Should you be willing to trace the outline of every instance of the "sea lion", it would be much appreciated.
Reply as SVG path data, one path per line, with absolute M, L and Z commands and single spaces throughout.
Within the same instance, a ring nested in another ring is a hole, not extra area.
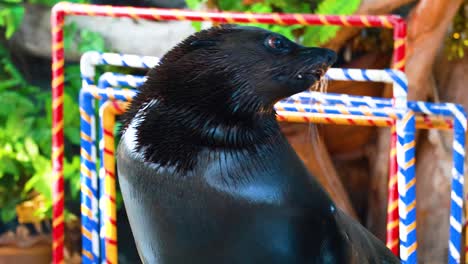
M 312 177 L 280 131 L 273 106 L 279 100 L 307 89 L 319 80 L 336 59 L 335 53 L 329 49 L 303 47 L 276 33 L 254 27 L 226 25 L 198 32 L 184 40 L 165 55 L 158 66 L 149 71 L 147 79 L 126 114 L 117 153 L 118 175 L 125 206 L 140 256 L 144 263 L 226 263 L 230 264 L 287 263 L 398 263 L 398 259 L 377 239 L 363 227 L 339 210 L 318 183 Z

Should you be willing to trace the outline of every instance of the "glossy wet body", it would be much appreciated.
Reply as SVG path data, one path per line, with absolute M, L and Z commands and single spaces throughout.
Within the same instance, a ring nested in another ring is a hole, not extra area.
M 152 73 L 129 112 L 117 155 L 119 179 L 126 208 L 141 258 L 146 263 L 389 263 L 398 263 L 397 259 L 371 234 L 340 211 L 309 173 L 281 133 L 275 119 L 273 104 L 280 99 L 306 89 L 316 82 L 335 59 L 331 50 L 301 47 L 265 30 L 242 27 L 228 27 L 200 33 L 175 48 Z

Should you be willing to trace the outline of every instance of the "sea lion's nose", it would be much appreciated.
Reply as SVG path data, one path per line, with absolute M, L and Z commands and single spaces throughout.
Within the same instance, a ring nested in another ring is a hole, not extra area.
M 325 48 L 320 48 L 313 47 L 309 48 L 304 48 L 300 50 L 301 53 L 307 55 L 311 55 L 321 57 L 320 59 L 323 59 L 323 63 L 324 63 L 331 66 L 337 60 L 337 56 L 335 52 L 333 50 Z

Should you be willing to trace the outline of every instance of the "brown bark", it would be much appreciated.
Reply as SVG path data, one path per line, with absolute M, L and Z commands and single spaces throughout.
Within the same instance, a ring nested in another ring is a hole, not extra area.
M 448 248 L 449 226 L 450 193 L 451 179 L 450 166 L 451 168 L 450 157 L 442 147 L 438 139 L 434 137 L 438 132 L 430 131 L 429 134 L 433 142 L 425 137 L 418 143 L 416 172 L 417 176 L 416 192 L 417 194 L 417 229 L 418 251 L 418 260 L 422 263 L 445 263 L 447 260 Z M 447 138 L 451 137 L 450 133 L 445 132 L 444 134 Z
M 445 262 L 448 250 L 446 241 L 448 240 L 450 201 L 451 179 L 451 162 L 452 152 L 442 146 L 451 146 L 452 133 L 448 132 L 441 133 L 432 130 L 429 137 L 423 137 L 419 146 L 417 158 L 417 164 L 422 164 L 417 169 L 417 191 L 418 243 L 420 254 L 420 260 L 426 263 L 440 263 Z M 463 105 L 468 110 L 468 91 L 465 84 L 468 83 L 468 57 L 465 56 L 462 60 L 448 61 L 446 55 L 440 51 L 433 68 L 435 82 L 439 88 L 440 97 L 441 101 L 458 103 Z
M 351 160 L 346 157 L 346 159 L 334 159 L 335 167 L 339 175 L 341 181 L 344 187 L 347 191 L 352 204 L 361 223 L 365 224 L 368 204 L 368 191 L 370 187 L 370 183 L 369 178 L 370 177 L 369 168 L 370 167 L 369 160 L 365 157 L 356 158 Z
M 450 24 L 454 16 L 461 4 L 463 0 L 421 0 L 411 13 L 408 20 L 408 27 L 407 64 L 406 71 L 409 82 L 409 99 L 414 100 L 425 100 L 433 89 L 431 80 L 432 74 L 432 68 L 438 51 L 443 44 L 443 40 Z
M 387 185 L 389 172 L 388 167 L 389 162 L 390 140 L 390 129 L 379 129 L 378 138 L 376 145 L 372 146 L 369 150 L 368 156 L 370 164 L 370 187 L 368 191 L 368 208 L 366 222 L 366 227 L 381 240 L 384 240 L 386 236 L 386 222 L 387 200 Z
M 217 0 L 208 0 L 206 4 L 207 8 L 210 10 L 217 10 L 219 9 L 218 6 Z

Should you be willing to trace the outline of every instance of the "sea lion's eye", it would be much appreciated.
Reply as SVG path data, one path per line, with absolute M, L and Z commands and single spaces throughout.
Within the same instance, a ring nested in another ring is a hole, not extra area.
M 272 48 L 276 49 L 280 49 L 284 47 L 284 45 L 283 40 L 277 37 L 270 37 L 268 40 L 268 45 Z
M 287 51 L 289 47 L 284 39 L 285 38 L 283 38 L 279 36 L 273 35 L 268 37 L 267 38 L 265 42 L 265 43 L 268 48 L 278 51 Z

